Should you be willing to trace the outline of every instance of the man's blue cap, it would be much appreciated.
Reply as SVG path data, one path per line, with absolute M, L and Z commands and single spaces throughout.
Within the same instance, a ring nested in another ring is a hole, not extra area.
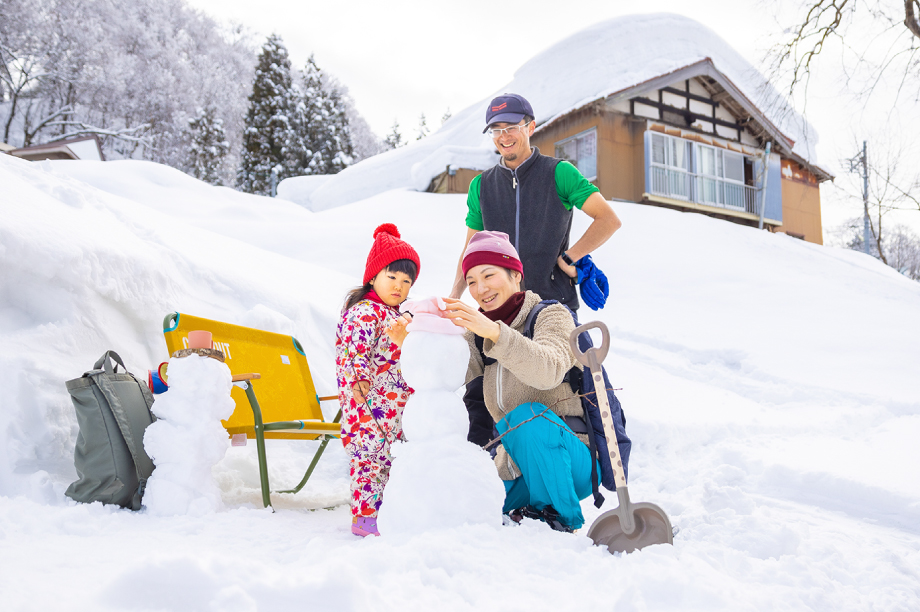
M 483 131 L 484 134 L 492 124 L 499 123 L 506 123 L 517 124 L 526 116 L 534 117 L 535 115 L 529 102 L 521 96 L 516 94 L 504 94 L 493 99 L 487 108 L 486 117 L 486 127 Z

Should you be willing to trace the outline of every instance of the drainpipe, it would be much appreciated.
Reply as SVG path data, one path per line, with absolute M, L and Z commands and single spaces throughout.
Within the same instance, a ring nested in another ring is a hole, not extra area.
M 761 199 L 760 215 L 758 228 L 763 230 L 764 222 L 764 218 L 767 190 L 767 180 L 769 175 L 768 170 L 769 162 L 771 151 L 771 142 L 768 142 L 764 153 L 763 172 L 763 177 L 761 189 L 762 190 Z

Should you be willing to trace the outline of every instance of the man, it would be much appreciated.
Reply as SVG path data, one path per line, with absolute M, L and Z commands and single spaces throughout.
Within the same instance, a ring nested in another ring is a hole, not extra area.
M 533 109 L 527 100 L 517 94 L 505 94 L 494 99 L 487 109 L 485 133 L 489 132 L 501 157 L 500 163 L 472 180 L 468 194 L 467 235 L 463 250 L 477 231 L 485 230 L 505 232 L 520 255 L 524 270 L 523 285 L 546 299 L 555 299 L 573 309 L 579 308 L 575 286 L 577 270 L 574 264 L 603 244 L 621 225 L 619 218 L 597 189 L 570 162 L 542 155 L 530 142 L 535 126 Z M 574 208 L 579 208 L 594 220 L 583 236 L 569 248 L 569 238 Z M 459 262 L 450 297 L 459 298 L 466 287 Z

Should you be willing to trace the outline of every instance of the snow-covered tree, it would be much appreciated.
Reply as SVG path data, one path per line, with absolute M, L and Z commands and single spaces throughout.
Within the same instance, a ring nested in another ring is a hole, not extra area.
M 346 106 L 340 94 L 335 88 L 328 92 L 328 105 L 330 117 L 327 133 L 327 140 L 324 149 L 324 157 L 327 161 L 325 174 L 337 173 L 354 162 L 354 153 Z
M 417 135 L 416 139 L 420 140 L 426 137 L 430 133 L 430 129 L 428 128 L 426 118 L 424 112 L 420 114 L 419 121 L 417 129 Z
M 303 174 L 335 174 L 352 163 L 354 154 L 351 138 L 346 106 L 333 81 L 326 79 L 311 54 L 303 71 L 299 96 L 296 128 L 298 135 L 298 155 Z
M 357 109 L 354 101 L 349 92 L 348 88 L 338 81 L 335 77 L 324 71 L 323 76 L 323 85 L 327 91 L 336 90 L 340 97 L 340 105 L 344 108 L 349 130 L 353 152 L 353 164 L 386 150 L 382 141 L 372 130 L 367 122 Z
M 298 99 L 292 86 L 291 67 L 287 50 L 280 36 L 273 33 L 263 45 L 258 60 L 252 92 L 249 98 L 250 105 L 246 117 L 240 166 L 237 175 L 237 187 L 246 192 L 271 196 L 272 175 L 274 171 L 278 180 L 301 174 L 299 150 L 300 138 L 296 128 Z
M 188 144 L 183 170 L 196 178 L 214 185 L 222 185 L 221 172 L 224 160 L 230 148 L 223 125 L 223 121 L 215 116 L 217 112 L 214 106 L 197 109 L 196 116 L 188 120 L 185 140 Z
M 900 224 L 896 224 L 886 230 L 885 238 L 880 251 L 878 243 L 870 239 L 869 255 L 880 260 L 909 278 L 920 281 L 920 238 L 907 226 Z M 859 252 L 864 252 L 863 217 L 855 217 L 828 231 L 828 245 L 839 246 Z
M 390 133 L 388 133 L 384 140 L 384 145 L 387 150 L 391 150 L 402 146 L 406 144 L 403 139 L 398 122 L 395 118 Z
M 0 0 L 0 139 L 16 146 L 26 146 L 66 137 L 93 134 L 99 136 L 107 158 L 143 158 L 182 167 L 185 155 L 184 142 L 187 119 L 199 107 L 215 105 L 232 147 L 220 171 L 226 182 L 235 169 L 255 53 L 241 29 L 218 26 L 213 20 L 188 6 L 185 0 L 135 0 L 127 3 L 108 0 Z
M 448 107 L 445 112 L 442 116 L 441 121 L 441 125 L 443 125 L 451 118 L 452 114 L 450 110 L 450 107 Z
M 373 131 L 367 122 L 357 109 L 351 97 L 347 94 L 347 90 L 342 89 L 342 94 L 351 134 L 355 163 L 383 152 L 387 150 L 387 146 Z

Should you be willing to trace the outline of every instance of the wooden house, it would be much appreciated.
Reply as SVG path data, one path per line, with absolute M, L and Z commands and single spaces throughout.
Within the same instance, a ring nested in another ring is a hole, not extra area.
M 762 223 L 765 228 L 819 244 L 822 240 L 819 184 L 834 176 L 793 151 L 794 141 L 780 131 L 709 58 L 611 94 L 539 124 L 531 142 L 545 154 L 570 160 L 597 186 L 606 199 L 629 201 L 700 213 L 755 227 Z M 436 177 L 431 184 L 443 192 L 465 192 L 474 172 L 458 170 L 455 177 Z

